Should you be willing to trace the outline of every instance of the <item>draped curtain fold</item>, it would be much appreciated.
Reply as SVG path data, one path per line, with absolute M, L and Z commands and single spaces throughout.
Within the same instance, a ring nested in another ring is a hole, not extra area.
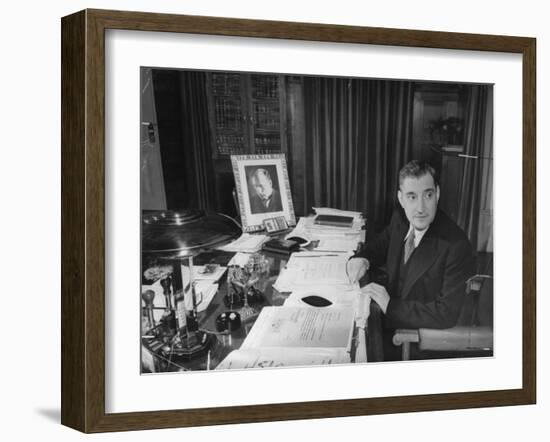
M 315 77 L 301 77 L 301 84 L 291 81 L 290 107 L 296 101 L 302 103 L 293 107 L 301 109 L 295 117 L 294 137 L 299 131 L 299 143 L 291 147 L 289 166 L 293 184 L 293 198 L 297 215 L 310 214 L 312 206 L 324 206 L 361 211 L 367 216 L 369 234 L 379 231 L 386 225 L 396 205 L 399 169 L 413 158 L 413 127 L 414 82 Z M 194 207 L 216 211 L 215 175 L 212 157 L 205 72 L 188 71 L 176 77 L 169 71 L 156 71 L 158 93 L 165 104 L 158 111 L 160 137 L 168 160 L 163 159 L 169 208 Z M 492 251 L 492 184 L 493 91 L 491 85 L 470 85 L 465 110 L 464 152 L 468 156 L 463 161 L 457 221 L 478 251 Z
M 301 152 L 293 152 L 293 157 L 302 163 L 300 169 L 305 176 L 299 178 L 304 184 L 303 189 L 293 189 L 301 194 L 294 198 L 302 203 L 301 213 L 309 213 L 312 206 L 325 206 L 360 211 L 365 214 L 371 226 L 370 232 L 380 230 L 388 221 L 395 206 L 399 169 L 412 158 L 413 82 L 312 77 L 303 77 L 305 129 L 305 145 Z
M 182 139 L 183 143 L 182 152 L 185 158 L 185 169 L 183 173 L 187 174 L 188 189 L 194 189 L 186 198 L 188 207 L 194 207 L 209 210 L 215 210 L 215 201 L 214 174 L 211 150 L 211 142 L 208 117 L 208 104 L 206 88 L 206 72 L 190 72 L 183 73 L 180 78 Z
M 469 89 L 465 115 L 464 152 L 468 156 L 464 161 L 460 193 L 461 197 L 459 206 L 457 223 L 466 233 L 475 249 L 479 251 L 492 252 L 493 214 L 492 210 L 493 142 L 493 112 L 492 103 L 493 91 L 491 85 L 472 85 Z

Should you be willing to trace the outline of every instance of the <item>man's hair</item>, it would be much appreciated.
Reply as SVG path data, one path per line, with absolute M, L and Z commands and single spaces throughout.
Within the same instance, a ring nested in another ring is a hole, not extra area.
M 399 187 L 401 187 L 405 179 L 410 177 L 417 178 L 417 179 L 427 174 L 431 175 L 433 179 L 435 186 L 439 186 L 439 180 L 437 174 L 435 170 L 431 165 L 426 162 L 415 160 L 413 160 L 408 163 L 400 170 L 399 175 Z
M 251 182 L 253 182 L 257 180 L 259 176 L 260 175 L 264 175 L 268 180 L 272 181 L 271 177 L 268 171 L 269 170 L 267 170 L 263 168 L 257 168 L 252 174 L 250 178 Z

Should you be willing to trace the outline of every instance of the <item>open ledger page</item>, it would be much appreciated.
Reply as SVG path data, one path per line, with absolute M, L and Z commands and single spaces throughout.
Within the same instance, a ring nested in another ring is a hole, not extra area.
M 301 366 L 326 365 L 346 363 L 350 363 L 350 354 L 346 349 L 340 348 L 323 349 L 291 348 L 272 348 L 246 349 L 241 349 L 231 352 L 216 368 L 217 370 L 232 369 L 265 368 L 273 368 L 291 366 Z
M 260 314 L 248 336 L 242 344 L 242 348 L 289 347 L 322 348 L 349 348 L 353 331 L 354 311 L 349 307 L 325 307 L 321 308 L 309 307 L 265 307 Z
M 354 308 L 350 306 L 327 307 L 319 308 L 311 307 L 283 306 L 281 307 L 265 307 L 260 314 L 252 329 L 239 350 L 233 351 L 218 365 L 217 369 L 267 368 L 274 367 L 308 365 L 324 365 L 350 362 L 350 351 L 353 332 L 354 314 Z

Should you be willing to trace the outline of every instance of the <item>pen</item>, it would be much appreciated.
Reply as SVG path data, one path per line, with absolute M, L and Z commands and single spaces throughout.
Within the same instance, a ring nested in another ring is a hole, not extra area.
M 210 370 L 211 360 L 211 351 L 209 350 L 207 354 L 206 370 L 208 371 Z

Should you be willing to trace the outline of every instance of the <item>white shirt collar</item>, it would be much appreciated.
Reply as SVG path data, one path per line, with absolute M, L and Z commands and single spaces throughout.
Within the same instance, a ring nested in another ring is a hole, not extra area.
M 408 231 L 403 241 L 405 242 L 413 231 L 414 230 L 414 243 L 415 249 L 419 244 L 425 234 L 429 228 L 429 227 L 421 231 L 415 230 L 411 223 Z

